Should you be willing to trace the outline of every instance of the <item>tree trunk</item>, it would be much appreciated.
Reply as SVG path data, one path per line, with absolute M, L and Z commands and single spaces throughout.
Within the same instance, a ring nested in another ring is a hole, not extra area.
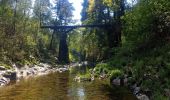
M 115 38 L 114 33 L 115 35 L 114 31 L 115 32 L 114 28 L 108 28 L 107 34 L 108 44 L 109 48 L 112 49 L 114 47 L 115 43 Z
M 59 50 L 59 54 L 58 58 L 60 63 L 69 63 L 69 60 L 68 47 L 66 39 L 67 41 L 67 33 L 65 32 L 61 32 L 60 35 L 60 41 Z
M 52 50 L 53 48 L 53 44 L 55 32 L 55 29 L 52 34 L 52 35 L 50 43 L 49 50 Z
M 125 13 L 125 0 L 120 0 L 120 6 L 119 4 L 120 8 L 119 10 L 118 8 L 118 12 L 117 10 L 115 15 L 116 21 L 115 30 L 114 37 L 114 47 L 116 47 L 121 46 L 121 42 L 122 28 L 122 22 L 121 18 Z

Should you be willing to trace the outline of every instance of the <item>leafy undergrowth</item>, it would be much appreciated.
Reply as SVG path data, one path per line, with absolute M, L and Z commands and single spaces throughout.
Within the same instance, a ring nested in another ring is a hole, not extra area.
M 113 78 L 120 77 L 123 75 L 122 69 L 119 69 L 114 67 L 107 63 L 101 63 L 97 64 L 94 70 L 94 73 L 95 77 L 100 77 L 98 76 L 103 75 L 109 78 Z
M 106 78 L 111 79 L 118 77 L 120 78 L 124 76 L 125 74 L 128 76 L 132 77 L 132 78 L 129 83 L 130 84 L 135 82 L 136 83 L 140 86 L 142 90 L 148 90 L 152 92 L 150 98 L 154 100 L 167 100 L 168 98 L 165 94 L 165 89 L 170 89 L 170 81 L 169 77 L 170 73 L 170 47 L 168 43 L 166 45 L 158 46 L 154 47 L 154 48 L 143 51 L 138 51 L 136 47 L 136 49 L 128 48 L 118 48 L 118 49 L 113 57 L 105 62 L 105 63 L 98 63 L 94 69 L 94 76 L 96 77 L 100 77 L 100 75 L 105 74 Z M 82 77 L 86 76 L 89 76 L 89 74 L 86 74 Z
M 90 73 L 91 68 L 90 70 L 87 66 L 86 69 L 83 71 L 78 70 L 80 71 L 77 70 L 77 76 L 78 76 L 82 79 L 91 79 L 92 75 L 91 77 L 91 71 Z
M 170 89 L 170 81 L 169 77 L 170 73 L 170 47 L 168 43 L 166 45 L 158 46 L 155 47 L 151 49 L 143 51 L 139 51 L 135 49 L 128 50 L 126 49 L 128 51 L 123 50 L 119 50 L 119 51 L 112 59 L 108 60 L 107 64 L 115 67 L 111 69 L 117 68 L 123 71 L 123 73 L 133 77 L 133 81 L 136 81 L 140 85 L 143 90 L 148 90 L 148 89 L 153 92 L 152 93 L 151 99 L 158 100 L 166 100 L 169 98 L 165 96 L 165 89 Z M 112 71 L 113 70 L 109 71 L 112 72 Z

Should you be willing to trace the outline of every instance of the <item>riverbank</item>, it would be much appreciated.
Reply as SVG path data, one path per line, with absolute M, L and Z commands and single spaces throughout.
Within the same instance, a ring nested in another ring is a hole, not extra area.
M 0 87 L 3 86 L 7 85 L 12 81 L 19 81 L 21 79 L 26 78 L 32 76 L 36 76 L 43 75 L 51 73 L 57 72 L 61 73 L 68 70 L 69 68 L 69 67 L 65 65 L 64 67 L 64 65 L 62 66 L 53 67 L 50 65 L 45 63 L 41 63 L 37 65 L 26 65 L 20 68 L 18 68 L 14 63 L 11 69 L 7 69 L 3 66 L 0 66 Z
M 108 68 L 107 70 L 107 66 L 103 63 L 96 65 L 96 67 L 93 66 L 94 64 L 87 62 L 83 62 L 81 63 L 75 63 L 68 65 L 59 65 L 55 67 L 52 66 L 48 64 L 42 63 L 35 65 L 26 65 L 23 67 L 19 68 L 14 64 L 13 63 L 12 69 L 6 69 L 5 67 L 1 66 L 0 67 L 0 86 L 4 86 L 9 84 L 12 81 L 19 81 L 24 78 L 27 78 L 33 76 L 33 77 L 37 76 L 44 75 L 51 73 L 57 72 L 61 73 L 69 70 L 71 74 L 73 69 L 80 71 L 84 71 L 85 68 L 86 72 L 86 73 L 82 75 L 80 74 L 76 76 L 75 76 L 74 80 L 78 82 L 93 81 L 96 79 L 99 79 L 104 81 L 110 79 L 110 84 L 114 86 L 124 87 L 124 86 L 129 88 L 136 97 L 140 100 L 149 100 L 148 92 L 149 93 L 153 92 L 149 90 L 143 90 L 140 86 L 138 82 L 133 81 L 133 84 L 132 81 L 133 77 L 126 74 L 123 74 L 121 70 L 115 69 L 111 71 L 109 71 L 110 69 Z M 86 66 L 87 66 L 91 68 L 92 69 L 86 69 L 85 65 Z M 167 89 L 167 93 L 169 93 L 168 91 Z M 106 68 L 104 69 L 101 68 Z M 107 72 L 108 71 L 110 72 Z
M 106 81 L 110 81 L 110 85 L 112 85 L 114 87 L 125 87 L 129 89 L 134 95 L 137 99 L 142 100 L 151 100 L 149 99 L 150 93 L 152 91 L 146 90 L 141 90 L 143 89 L 139 86 L 137 81 L 135 82 L 134 80 L 132 83 L 133 77 L 122 72 L 124 71 L 120 69 L 115 69 L 108 67 L 106 63 L 100 63 L 98 64 L 94 67 L 85 66 L 87 67 L 85 68 L 83 67 L 86 67 L 82 64 L 77 64 L 78 67 L 75 69 L 83 69 L 86 71 L 81 71 L 79 70 L 78 74 L 75 76 L 74 81 L 81 82 L 86 82 L 93 81 L 97 79 L 98 80 Z
M 121 87 L 124 86 L 128 87 L 136 97 L 140 100 L 169 100 L 170 96 L 170 89 L 168 88 L 169 84 L 166 83 L 169 79 L 166 78 L 166 80 L 161 79 L 161 77 L 168 74 L 168 73 L 165 72 L 164 69 L 156 73 L 157 72 L 152 73 L 152 74 L 147 72 L 151 71 L 155 71 L 153 70 L 151 70 L 151 66 L 149 66 L 145 67 L 149 70 L 145 71 L 142 71 L 145 69 L 140 69 L 145 66 L 147 65 L 144 65 L 144 62 L 140 62 L 136 61 L 135 63 L 125 65 L 121 58 L 121 61 L 120 59 L 119 63 L 113 60 L 114 61 L 111 61 L 103 63 L 98 63 L 95 67 L 91 67 L 87 66 L 87 70 L 82 64 L 81 63 L 77 69 L 84 69 L 87 71 L 83 71 L 83 73 L 78 73 L 74 80 L 78 82 L 91 81 L 95 80 L 96 78 L 102 80 L 109 80 L 112 85 Z M 123 64 L 124 66 L 122 67 L 118 67 Z M 140 68 L 136 70 L 136 66 Z M 157 98 L 157 99 L 154 98 L 158 97 Z

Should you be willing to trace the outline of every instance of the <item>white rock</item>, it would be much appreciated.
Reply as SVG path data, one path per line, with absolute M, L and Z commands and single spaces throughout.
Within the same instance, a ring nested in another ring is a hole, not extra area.
M 5 85 L 9 83 L 10 81 L 10 79 L 3 77 L 1 77 L 0 82 L 1 85 Z
M 128 78 L 126 78 L 122 81 L 124 81 L 124 85 L 127 86 L 128 84 Z
M 94 81 L 94 76 L 92 76 L 91 79 L 91 81 Z
M 138 94 L 139 93 L 141 88 L 139 87 L 135 87 L 134 92 L 134 94 Z
M 0 66 L 0 70 L 5 70 L 7 69 L 3 66 Z
M 143 94 L 139 94 L 138 96 L 137 94 L 137 98 L 140 100 L 149 100 L 149 97 Z

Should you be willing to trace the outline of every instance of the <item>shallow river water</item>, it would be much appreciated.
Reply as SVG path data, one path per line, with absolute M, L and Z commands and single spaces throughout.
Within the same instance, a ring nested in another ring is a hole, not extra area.
M 92 82 L 79 82 L 81 83 L 75 82 L 73 80 L 73 75 L 68 72 L 63 72 L 65 73 L 52 73 L 47 75 L 35 77 L 27 78 L 29 79 L 24 79 L 19 82 L 3 87 L 0 88 L 0 100 L 136 100 L 136 99 L 130 92 L 123 88 L 121 88 L 111 89 L 109 85 L 104 81 L 96 80 Z

